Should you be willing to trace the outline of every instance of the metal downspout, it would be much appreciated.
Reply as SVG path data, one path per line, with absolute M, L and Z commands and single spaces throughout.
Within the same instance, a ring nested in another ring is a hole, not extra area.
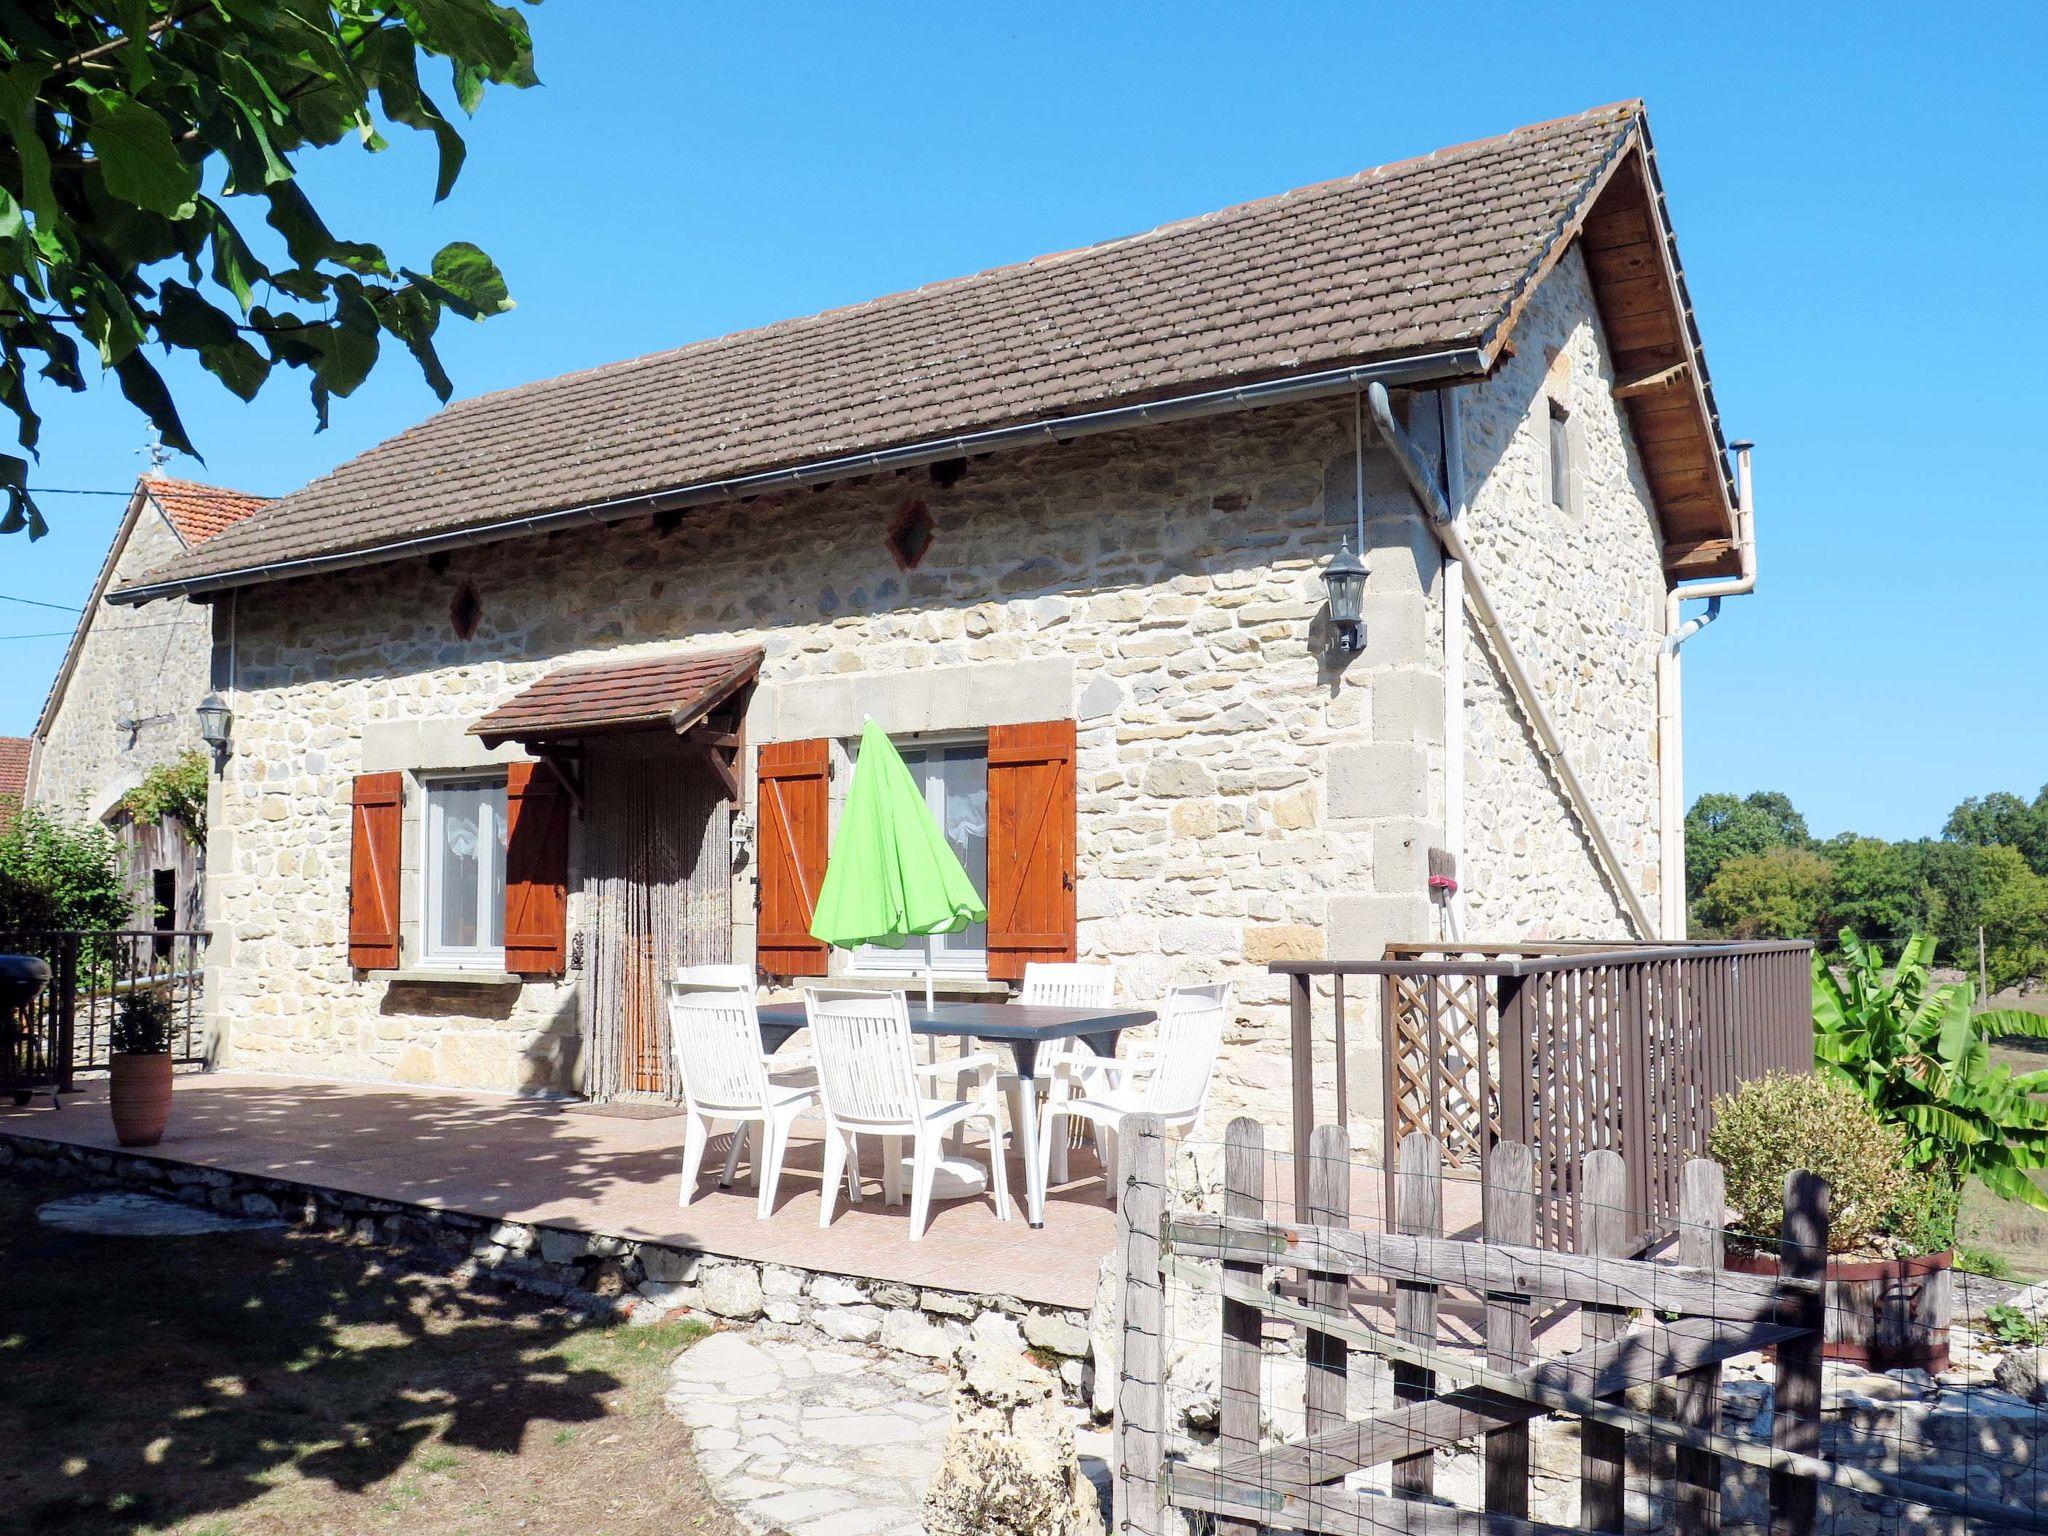
M 1736 576 L 1671 588 L 1666 597 L 1665 634 L 1658 658 L 1658 765 L 1659 769 L 1660 901 L 1663 937 L 1676 940 L 1686 936 L 1687 916 L 1684 829 L 1682 674 L 1680 648 L 1719 617 L 1723 597 L 1752 593 L 1756 585 L 1758 561 L 1754 527 L 1752 468 L 1753 443 L 1743 440 L 1732 445 L 1737 460 L 1736 537 L 1739 570 Z M 1690 621 L 1680 622 L 1682 603 L 1706 598 L 1708 609 Z
M 1446 553 L 1464 564 L 1465 596 L 1480 627 L 1496 657 L 1552 771 L 1592 844 L 1602 872 L 1623 904 L 1640 938 L 1656 938 L 1658 929 L 1628 879 L 1621 860 L 1598 817 L 1532 681 L 1513 650 L 1457 523 L 1418 451 L 1395 420 L 1385 385 L 1376 382 L 1367 388 L 1376 423 L 1407 478 Z

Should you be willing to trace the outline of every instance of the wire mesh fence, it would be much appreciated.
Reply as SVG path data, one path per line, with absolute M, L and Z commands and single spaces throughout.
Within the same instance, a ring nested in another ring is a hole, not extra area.
M 1731 1230 L 1720 1167 L 1701 1158 L 1684 1165 L 1674 1234 L 1648 1256 L 1634 1256 L 1643 1213 L 1619 1154 L 1589 1153 L 1573 1189 L 1575 1252 L 1537 1246 L 1539 1171 L 1526 1145 L 1497 1142 L 1478 1181 L 1444 1178 L 1442 1150 L 1426 1133 L 1404 1138 L 1390 1182 L 1333 1128 L 1314 1133 L 1306 1179 L 1253 1121 L 1235 1121 L 1223 1142 L 1166 1143 L 1128 1125 L 1120 1177 L 1123 1347 L 1119 1384 L 1118 1529 L 1141 1536 L 1183 1531 L 1447 1532 L 1620 1531 L 1823 1533 L 2048 1531 L 2048 1417 L 2034 1399 L 2048 1307 L 2029 1294 L 1956 1283 L 1939 1256 L 1915 1262 L 1829 1257 L 1828 1187 L 1810 1174 L 1788 1178 L 1782 1213 L 1759 1235 Z

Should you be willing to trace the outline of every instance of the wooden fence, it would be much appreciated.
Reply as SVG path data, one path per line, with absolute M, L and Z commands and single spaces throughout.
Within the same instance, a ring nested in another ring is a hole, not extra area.
M 1348 1120 L 1343 1063 L 1349 1045 L 1346 978 L 1378 981 L 1384 1103 L 1384 1166 L 1391 1171 L 1398 1141 L 1417 1130 L 1436 1137 L 1450 1167 L 1476 1172 L 1489 1147 L 1502 1140 L 1526 1142 L 1537 1155 L 1538 1244 L 1563 1251 L 1573 1247 L 1574 1190 L 1584 1157 L 1594 1149 L 1621 1148 L 1630 1174 L 1630 1209 L 1644 1215 L 1637 1245 L 1671 1229 L 1677 1218 L 1682 1167 L 1704 1152 L 1713 1098 L 1768 1070 L 1811 1069 L 1810 943 L 1772 942 L 1669 944 L 1390 946 L 1381 961 L 1281 962 L 1271 969 L 1292 978 L 1297 1179 L 1306 1178 L 1306 1138 L 1317 1117 L 1313 1052 L 1314 986 L 1322 978 L 1330 988 L 1341 1123 Z
M 1622 1531 L 1631 1438 L 1675 1447 L 1674 1528 L 1690 1536 L 1723 1530 L 1723 1477 L 1732 1462 L 1767 1470 L 1770 1532 L 1803 1536 L 1814 1531 L 1823 1483 L 2029 1531 L 2048 1529 L 2041 1515 L 1877 1470 L 1820 1460 L 1827 1185 L 1809 1173 L 1788 1178 L 1779 1273 L 1761 1277 L 1722 1270 L 1723 1183 L 1718 1165 L 1695 1158 L 1681 1171 L 1679 1263 L 1626 1258 L 1633 1234 L 1628 1172 L 1618 1153 L 1592 1152 L 1582 1166 L 1578 1253 L 1538 1248 L 1535 1161 L 1526 1144 L 1502 1141 L 1487 1162 L 1484 1239 L 1448 1239 L 1442 1234 L 1442 1147 L 1427 1133 L 1410 1134 L 1397 1149 L 1396 1220 L 1387 1232 L 1354 1230 L 1349 1219 L 1351 1148 L 1341 1128 L 1318 1129 L 1311 1148 L 1305 1220 L 1269 1220 L 1261 1126 L 1241 1118 L 1228 1128 L 1222 1215 L 1177 1213 L 1168 1207 L 1163 1133 L 1157 1119 L 1135 1116 L 1124 1124 L 1120 1227 L 1122 1356 L 1117 1402 L 1116 1530 L 1135 1536 L 1164 1536 L 1199 1511 L 1225 1536 L 1301 1531 L 1347 1536 L 1565 1536 L 1568 1531 Z M 1212 1467 L 1167 1454 L 1164 1349 L 1169 1282 L 1221 1290 L 1219 1438 Z M 1530 1423 L 1555 1412 L 1581 1420 L 1579 1523 L 1567 1527 L 1530 1518 Z M 1269 1330 L 1297 1330 L 1305 1356 L 1304 1433 L 1277 1444 L 1262 1444 L 1261 1358 Z M 1768 1347 L 1776 1351 L 1775 1409 L 1769 1446 L 1721 1431 L 1721 1363 Z M 1476 1439 L 1483 1449 L 1483 1509 L 1434 1503 L 1435 1451 Z M 1536 1358 L 1531 1341 L 1532 1306 L 1540 1299 L 1579 1307 L 1582 1344 L 1571 1356 Z M 1358 1421 L 1346 1411 L 1355 1351 L 1389 1362 L 1395 1407 Z M 1439 1291 L 1446 1287 L 1483 1297 L 1483 1348 L 1446 1343 L 1439 1327 Z M 1357 1280 L 1393 1290 L 1392 1322 L 1375 1322 L 1355 1304 Z M 1627 1393 L 1669 1382 L 1676 1407 L 1662 1416 L 1628 1406 Z M 1390 1463 L 1389 1493 L 1346 1488 L 1351 1473 Z

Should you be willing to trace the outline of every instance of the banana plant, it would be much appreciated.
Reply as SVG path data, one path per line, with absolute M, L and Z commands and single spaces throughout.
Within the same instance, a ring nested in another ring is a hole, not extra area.
M 1935 942 L 1929 935 L 1913 936 L 1889 970 L 1880 949 L 1844 932 L 1839 973 L 1816 953 L 1812 975 L 1816 1066 L 1858 1090 L 1882 1120 L 1904 1127 L 1913 1164 L 1955 1190 L 1972 1177 L 1996 1194 L 2048 1212 L 2048 1197 L 2027 1174 L 2048 1165 L 2048 1070 L 2020 1073 L 1992 1059 L 1991 1042 L 2012 1036 L 2048 1040 L 2048 1016 L 2013 1010 L 1976 1011 L 1974 989 L 1968 982 L 1936 986 L 1930 968 Z

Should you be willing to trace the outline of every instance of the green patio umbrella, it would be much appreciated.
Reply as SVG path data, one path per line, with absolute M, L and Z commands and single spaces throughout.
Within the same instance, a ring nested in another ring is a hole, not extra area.
M 907 937 L 956 932 L 987 918 L 986 908 L 893 743 L 873 720 L 863 730 L 855 773 L 835 837 L 810 931 L 813 937 L 836 947 L 851 948 L 870 943 L 899 947 Z M 932 976 L 926 966 L 927 1004 L 931 1002 Z

